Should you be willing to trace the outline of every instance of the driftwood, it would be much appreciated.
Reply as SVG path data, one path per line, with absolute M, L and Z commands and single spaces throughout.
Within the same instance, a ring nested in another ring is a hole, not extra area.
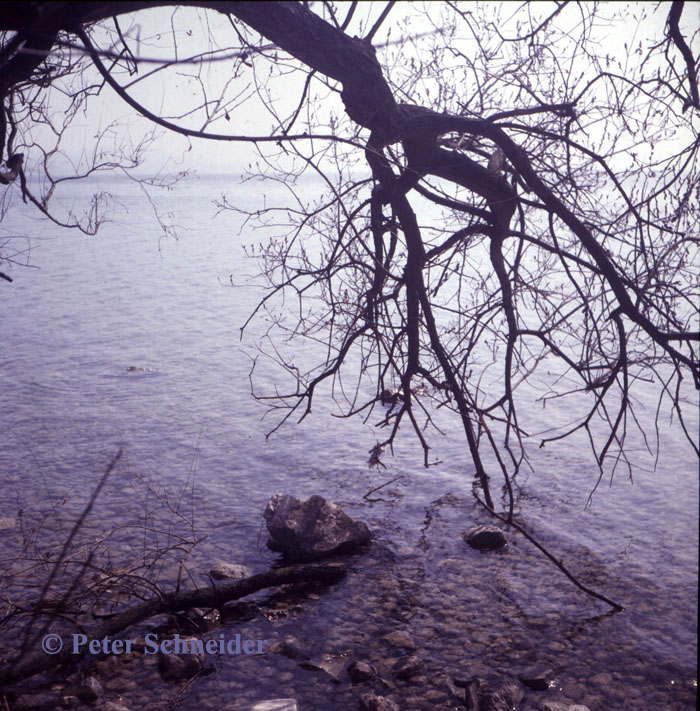
M 241 598 L 263 589 L 288 584 L 316 582 L 326 584 L 337 582 L 344 577 L 347 569 L 338 565 L 301 565 L 292 567 L 276 569 L 220 585 L 179 593 L 169 593 L 129 608 L 115 615 L 104 623 L 92 629 L 80 630 L 91 639 L 99 639 L 119 633 L 133 625 L 158 614 L 179 612 L 196 607 L 217 608 L 228 602 Z M 0 688 L 12 684 L 70 661 L 75 661 L 81 655 L 73 654 L 71 645 L 66 644 L 58 654 L 50 655 L 38 650 L 6 664 L 0 671 Z M 36 645 L 41 643 L 37 638 Z

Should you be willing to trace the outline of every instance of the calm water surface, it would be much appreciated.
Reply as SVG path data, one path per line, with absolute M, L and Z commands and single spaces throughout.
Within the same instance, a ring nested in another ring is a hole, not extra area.
M 321 400 L 308 420 L 264 438 L 274 422 L 250 396 L 249 374 L 256 341 L 268 326 L 259 322 L 242 341 L 239 330 L 262 292 L 250 277 L 256 266 L 243 256 L 243 245 L 265 239 L 266 233 L 240 229 L 240 220 L 228 212 L 215 219 L 211 201 L 231 186 L 213 179 L 195 178 L 158 198 L 179 227 L 180 239 L 165 239 L 132 185 L 109 183 L 124 207 L 94 238 L 78 235 L 22 215 L 19 204 L 3 228 L 31 236 L 31 269 L 13 269 L 14 284 L 0 283 L 0 516 L 21 517 L 28 527 L 44 521 L 40 541 L 55 542 L 87 500 L 111 456 L 122 446 L 126 454 L 92 512 L 89 529 L 97 536 L 124 524 L 169 521 L 170 531 L 207 536 L 188 558 L 195 581 L 218 559 L 244 563 L 261 572 L 277 559 L 264 545 L 260 516 L 270 495 L 282 491 L 304 497 L 318 492 L 367 521 L 376 533 L 375 552 L 357 561 L 346 583 L 285 621 L 250 623 L 256 632 L 277 639 L 292 634 L 316 654 L 336 648 L 380 662 L 384 651 L 374 642 L 378 634 L 395 629 L 409 632 L 434 675 L 487 667 L 506 671 L 519 663 L 541 660 L 556 668 L 560 694 L 593 708 L 694 709 L 696 669 L 698 500 L 697 460 L 675 425 L 662 430 L 662 453 L 656 471 L 648 458 L 631 483 L 623 472 L 599 490 L 590 508 L 584 507 L 597 475 L 582 441 L 530 452 L 534 473 L 522 475 L 518 488 L 521 519 L 585 581 L 626 605 L 625 613 L 606 616 L 607 607 L 580 594 L 523 540 L 513 540 L 506 553 L 491 558 L 466 550 L 459 534 L 471 525 L 488 519 L 471 498 L 471 472 L 456 425 L 434 443 L 442 464 L 425 471 L 416 444 L 403 440 L 384 471 L 366 467 L 379 412 L 365 424 L 337 419 Z M 319 687 L 317 677 L 282 657 L 268 672 L 219 665 L 215 683 L 255 699 L 293 693 L 309 709 L 322 693 L 342 706 L 348 700 L 338 686 Z M 211 678 L 190 692 L 195 706 L 213 690 Z M 637 408 L 652 421 L 656 402 L 651 396 Z M 160 510 L 164 497 L 190 521 Z M 243 189 L 252 201 L 269 187 L 247 185 Z M 396 477 L 400 478 L 367 500 L 364 493 Z M 402 612 L 390 611 L 392 594 Z M 411 698 L 427 694 L 418 687 Z

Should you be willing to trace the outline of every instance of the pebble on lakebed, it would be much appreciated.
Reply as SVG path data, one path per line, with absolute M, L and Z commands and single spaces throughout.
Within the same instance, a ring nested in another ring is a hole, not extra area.
M 493 526 L 482 525 L 473 527 L 463 533 L 463 537 L 466 543 L 476 550 L 496 550 L 506 546 L 507 540 L 502 531 L 498 528 Z

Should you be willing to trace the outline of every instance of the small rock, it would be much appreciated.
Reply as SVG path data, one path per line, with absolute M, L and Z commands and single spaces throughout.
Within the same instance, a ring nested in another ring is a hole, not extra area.
M 360 683 L 376 677 L 377 675 L 376 669 L 371 665 L 365 662 L 359 661 L 353 661 L 347 668 L 348 673 L 352 682 L 355 683 Z
M 592 676 L 589 680 L 589 682 L 594 685 L 602 687 L 610 687 L 613 683 L 613 678 L 611 674 L 607 672 L 602 672 Z
M 158 668 L 164 678 L 169 680 L 178 681 L 191 678 L 203 669 L 206 659 L 206 654 L 197 652 L 180 654 L 176 653 L 166 654 L 159 650 L 158 659 Z M 189 645 L 191 641 L 196 639 L 191 637 L 179 637 L 180 642 Z
M 552 669 L 542 666 L 532 666 L 517 672 L 517 676 L 524 685 L 530 689 L 543 691 L 551 687 L 554 682 L 554 675 Z
M 517 708 L 524 696 L 524 692 L 521 686 L 515 681 L 510 681 L 494 686 L 489 685 L 487 689 L 482 690 L 481 699 L 480 711 L 510 711 Z
M 118 703 L 112 702 L 106 702 L 98 707 L 98 711 L 129 711 L 128 708 Z
M 209 575 L 216 580 L 245 578 L 253 575 L 253 571 L 249 567 L 238 564 L 223 562 L 219 562 L 209 570 Z
M 360 699 L 360 707 L 361 711 L 400 711 L 400 708 L 396 702 L 389 697 L 377 696 L 371 693 L 363 695 Z
M 257 702 L 250 707 L 250 711 L 297 711 L 297 707 L 296 700 L 291 698 L 281 698 L 279 699 L 273 699 Z
M 396 678 L 403 680 L 407 680 L 419 674 L 423 671 L 424 665 L 422 660 L 416 656 L 413 655 L 400 659 L 395 663 L 392 669 Z
M 187 619 L 192 623 L 192 627 L 201 631 L 208 631 L 218 626 L 220 622 L 221 616 L 218 610 L 213 609 L 207 610 L 200 608 L 192 608 L 186 612 Z
M 455 685 L 453 679 L 447 678 L 444 683 L 448 690 L 451 696 L 451 698 L 459 702 L 459 708 L 463 708 L 465 705 L 465 692 L 464 688 L 458 687 Z
M 156 372 L 152 369 L 147 367 L 143 367 L 131 365 L 126 368 L 126 372 L 132 374 L 147 374 Z
M 591 711 L 586 705 L 576 704 L 572 705 L 567 703 L 548 701 L 544 702 L 542 707 L 543 711 Z
M 474 678 L 454 677 L 453 682 L 456 687 L 464 690 L 464 695 L 459 697 L 463 699 L 464 705 L 467 711 L 478 711 L 480 704 L 480 693 L 482 682 L 480 678 Z
M 340 683 L 347 661 L 343 656 L 330 655 L 330 654 L 300 663 L 299 667 L 312 671 L 322 671 L 329 675 L 332 681 L 336 683 Z
M 463 539 L 473 548 L 480 550 L 495 550 L 503 547 L 507 544 L 507 540 L 504 534 L 499 528 L 491 526 L 476 526 L 463 533 Z
M 408 633 L 398 630 L 396 630 L 382 637 L 382 638 L 394 646 L 406 649 L 411 651 L 416 649 L 418 647 Z
M 7 517 L 0 516 L 0 530 L 5 529 L 10 529 L 15 527 L 15 519 Z
M 435 689 L 431 689 L 423 692 L 423 698 L 427 701 L 431 702 L 434 708 L 444 708 L 443 704 L 446 704 L 448 701 L 448 694 L 443 691 Z
M 291 659 L 295 659 L 306 656 L 305 654 L 295 639 L 291 638 L 286 638 L 288 639 L 273 643 L 269 648 L 269 653 L 285 656 Z
M 475 680 L 478 684 L 478 680 L 473 679 L 470 677 L 468 678 L 461 675 L 457 676 L 453 676 L 452 680 L 455 686 L 461 688 L 468 688 Z
M 105 693 L 99 681 L 94 676 L 89 676 L 78 686 L 74 689 L 73 693 L 82 701 L 86 703 L 93 703 Z
M 101 678 L 109 677 L 117 673 L 121 665 L 120 662 L 120 657 L 116 655 L 110 655 L 103 659 L 101 659 L 94 664 L 93 669 L 95 674 L 96 674 Z

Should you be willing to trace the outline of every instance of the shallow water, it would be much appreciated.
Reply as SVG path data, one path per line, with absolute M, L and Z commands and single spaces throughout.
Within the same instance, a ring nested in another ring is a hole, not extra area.
M 176 535 L 207 536 L 186 559 L 194 581 L 206 582 L 204 574 L 217 559 L 245 563 L 259 573 L 278 560 L 264 545 L 260 516 L 270 495 L 281 490 L 303 498 L 318 492 L 367 522 L 376 534 L 372 553 L 353 559 L 346 581 L 317 596 L 279 603 L 277 611 L 241 624 L 242 633 L 275 641 L 293 636 L 306 656 L 335 655 L 334 660 L 367 659 L 386 677 L 402 650 L 386 636 L 404 630 L 427 666 L 425 674 L 387 690 L 407 708 L 450 708 L 445 678 L 454 674 L 507 672 L 538 660 L 555 668 L 557 685 L 548 692 L 529 692 L 528 700 L 564 697 L 593 709 L 695 709 L 698 527 L 697 463 L 676 426 L 663 430 L 663 453 L 656 471 L 638 471 L 632 484 L 623 473 L 597 491 L 591 508 L 584 507 L 597 476 L 581 441 L 530 452 L 534 473 L 519 475 L 519 518 L 584 581 L 625 605 L 625 612 L 609 616 L 607 606 L 581 594 L 525 540 L 513 534 L 506 551 L 488 556 L 467 549 L 460 532 L 488 518 L 471 496 L 471 475 L 458 429 L 450 424 L 437 452 L 444 463 L 426 470 L 416 443 L 402 440 L 385 470 L 367 469 L 368 451 L 375 441 L 378 412 L 365 424 L 336 419 L 320 400 L 309 419 L 264 438 L 273 423 L 250 395 L 251 346 L 264 324 L 241 343 L 239 330 L 261 291 L 244 276 L 255 268 L 243 259 L 242 244 L 263 239 L 263 233 L 242 232 L 232 213 L 209 221 L 210 203 L 227 186 L 197 178 L 162 198 L 181 226 L 179 240 L 161 240 L 157 225 L 137 210 L 133 186 L 112 184 L 130 210 L 93 237 L 82 237 L 16 214 L 2 226 L 41 234 L 31 255 L 39 269 L 14 269 L 14 284 L 0 284 L 0 308 L 3 327 L 0 404 L 0 516 L 18 517 L 27 532 L 43 521 L 36 541 L 46 547 L 62 539 L 118 448 L 126 453 L 96 503 L 86 531 L 95 536 L 133 523 L 113 538 L 114 558 L 128 558 L 157 527 L 161 544 Z M 362 689 L 299 666 L 299 660 L 269 656 L 215 659 L 216 672 L 191 685 L 184 708 L 208 707 L 229 693 L 238 701 L 294 696 L 302 709 L 355 708 Z M 113 685 L 132 709 L 152 707 L 141 690 L 118 686 Z M 130 673 L 139 682 L 154 683 L 158 672 L 141 658 Z M 19 527 L 0 536 L 10 552 Z M 362 495 L 395 477 L 399 479 L 366 500 Z M 652 393 L 638 408 L 653 418 Z M 158 571 L 167 577 L 170 559 Z M 252 199 L 262 188 L 248 186 Z

